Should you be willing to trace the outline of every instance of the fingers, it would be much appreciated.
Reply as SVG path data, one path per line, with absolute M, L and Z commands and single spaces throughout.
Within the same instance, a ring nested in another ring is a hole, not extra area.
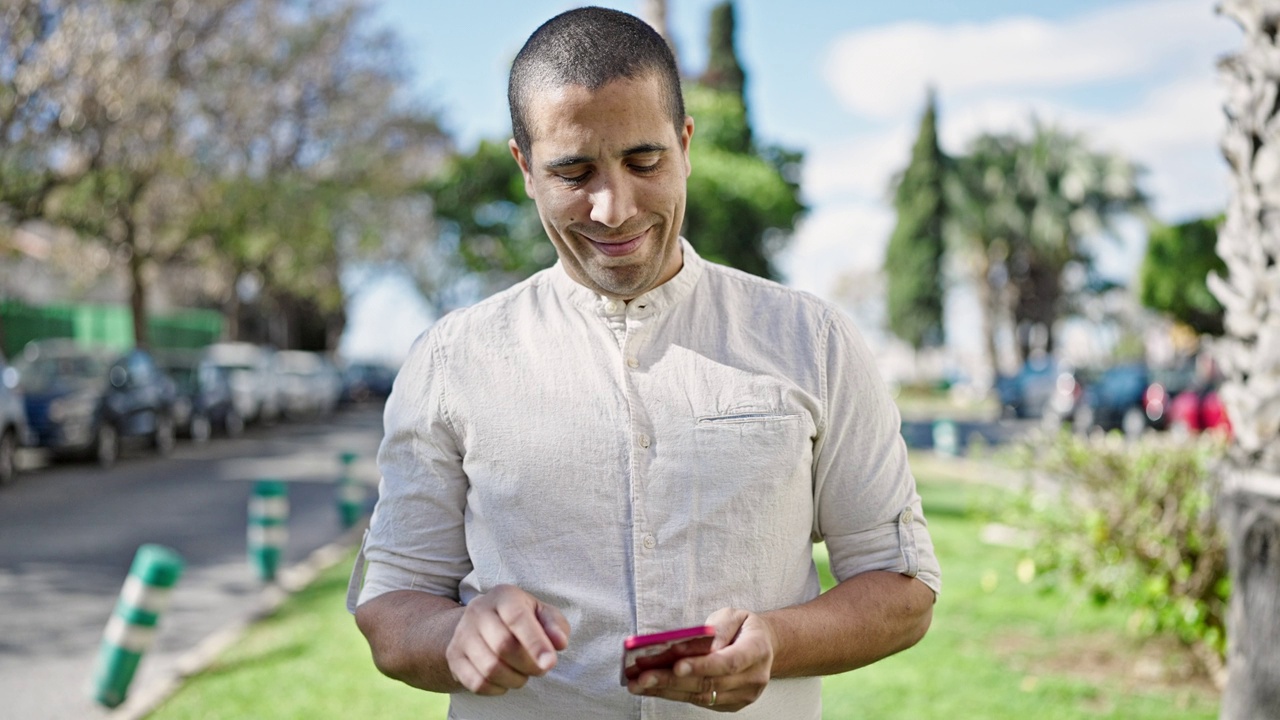
M 627 685 L 630 692 L 709 707 L 714 699 L 714 710 L 736 711 L 757 700 L 770 680 L 773 655 L 774 636 L 772 629 L 761 616 L 741 610 L 725 609 L 712 614 L 705 623 L 717 629 L 710 654 L 679 659 L 671 669 L 648 670 Z
M 499 621 L 487 624 L 485 636 L 490 648 L 506 662 L 526 675 L 540 675 L 551 669 L 556 663 L 556 646 L 545 630 L 537 611 L 537 601 L 533 605 L 509 603 L 498 606 L 496 615 Z
M 473 600 L 465 609 L 446 651 L 450 670 L 463 686 L 476 694 L 495 695 L 524 686 L 529 677 L 544 675 L 557 663 L 556 651 L 567 647 L 569 626 L 558 609 L 540 602 L 520 589 L 510 586 L 499 586 L 492 591 Z
M 736 637 L 748 615 L 747 611 L 731 608 L 723 608 L 712 613 L 707 619 L 705 624 L 714 627 L 717 635 L 713 641 L 711 649 L 713 653 L 730 645 Z
M 559 609 L 554 606 L 539 602 L 537 609 L 537 616 L 545 632 L 556 650 L 564 650 L 567 646 L 570 629 L 569 624 Z

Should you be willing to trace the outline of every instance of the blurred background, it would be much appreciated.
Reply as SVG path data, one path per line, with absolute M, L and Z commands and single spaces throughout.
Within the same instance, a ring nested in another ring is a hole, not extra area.
M 1215 300 L 1175 277 L 1188 263 L 1159 251 L 1159 238 L 1181 239 L 1223 212 L 1226 171 L 1216 145 L 1223 119 L 1214 63 L 1239 34 L 1206 0 L 1146 2 L 914 3 L 907 8 L 817 1 L 786 9 L 768 2 L 612 2 L 659 25 L 678 53 L 698 127 L 687 234 L 705 254 L 837 302 L 859 321 L 892 384 L 962 383 L 981 394 L 1039 352 L 1079 365 L 1107 365 L 1121 354 L 1165 364 L 1221 324 Z M 134 3 L 16 2 L 6 3 L 3 124 L 0 341 L 10 359 L 40 334 L 31 313 L 98 313 L 80 324 L 115 325 L 85 340 L 162 346 L 226 339 L 395 365 L 431 320 L 554 261 L 506 153 L 505 69 L 528 33 L 565 3 L 296 2 Z
M 920 676 L 880 664 L 826 695 L 827 706 L 865 714 L 869 695 L 900 712 L 908 698 L 936 717 L 966 717 L 980 701 L 1018 714 L 1071 704 L 1081 717 L 1210 717 L 1224 681 L 1226 550 L 1212 519 L 1210 471 L 1234 433 L 1219 393 L 1224 373 L 1211 351 L 1224 331 L 1224 313 L 1206 278 L 1228 274 L 1215 249 L 1228 202 L 1229 174 L 1219 145 L 1227 124 L 1218 61 L 1245 41 L 1209 0 L 986 0 L 908 3 L 633 0 L 601 4 L 643 16 L 669 40 L 681 65 L 688 111 L 696 120 L 685 234 L 703 256 L 833 301 L 856 320 L 903 412 L 903 431 L 958 602 Z M 86 677 L 129 558 L 141 542 L 165 542 L 190 565 L 141 681 L 152 687 L 205 637 L 255 610 L 262 583 L 245 566 L 245 502 L 255 480 L 286 480 L 294 527 L 281 561 L 294 566 L 348 531 L 372 502 L 382 404 L 412 343 L 436 319 L 550 266 L 556 260 L 507 148 L 506 76 L 511 59 L 538 24 L 573 5 L 559 0 L 0 0 L 0 486 L 0 536 L 0 690 L 19 717 L 85 718 L 101 710 L 64 689 Z M 1071 681 L 1070 704 L 1007 634 L 1010 617 L 1035 606 L 1026 635 L 1073 658 L 1069 667 L 1121 679 L 1127 688 Z M 351 631 L 333 655 L 296 652 L 311 670 L 344 659 L 357 685 L 372 682 L 364 647 L 338 606 L 346 582 L 340 567 L 321 582 L 327 626 Z M 1058 579 L 1120 609 L 1096 618 L 1056 591 Z M 316 696 L 322 716 L 350 692 L 315 693 L 325 681 L 268 680 Z M 1130 634 L 1172 634 L 1175 649 L 1101 637 L 1121 627 Z M 1243 260 L 1254 238 L 1243 236 L 1229 280 L 1257 289 Z M 1263 82 L 1237 92 L 1238 104 L 1272 105 Z M 1237 411 L 1235 437 L 1263 443 L 1273 436 L 1253 430 Z M 217 689 L 192 701 L 200 709 L 232 696 Z M 1240 388 L 1235 407 L 1267 394 Z M 299 629 L 298 646 L 329 636 Z M 978 665 L 1003 674 L 973 683 Z

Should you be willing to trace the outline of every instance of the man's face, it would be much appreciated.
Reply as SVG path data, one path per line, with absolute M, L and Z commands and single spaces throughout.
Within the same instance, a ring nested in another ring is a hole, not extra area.
M 656 74 L 634 79 L 620 78 L 594 91 L 575 85 L 562 86 L 534 97 L 525 110 L 531 138 L 530 154 L 526 157 L 512 140 L 511 151 L 522 169 L 527 193 L 537 206 L 543 225 L 572 279 L 604 296 L 630 301 L 672 278 L 683 265 L 679 237 L 685 210 L 686 182 L 691 169 L 688 154 L 694 121 L 686 117 L 680 134 L 673 126 Z

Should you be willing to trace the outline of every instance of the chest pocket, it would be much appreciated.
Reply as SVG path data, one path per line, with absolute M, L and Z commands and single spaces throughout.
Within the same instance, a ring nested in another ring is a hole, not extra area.
M 761 423 L 773 423 L 797 420 L 801 417 L 799 413 L 792 413 L 764 410 L 742 410 L 724 414 L 712 415 L 707 415 L 696 418 L 698 428 L 706 428 Z
M 811 443 L 806 415 L 795 410 L 747 406 L 716 413 L 695 416 L 688 436 L 694 464 L 702 470 L 700 479 L 729 496 L 741 496 L 740 501 L 755 503 L 765 501 L 778 494 L 789 495 L 793 489 L 786 487 L 798 476 L 807 475 L 811 459 Z

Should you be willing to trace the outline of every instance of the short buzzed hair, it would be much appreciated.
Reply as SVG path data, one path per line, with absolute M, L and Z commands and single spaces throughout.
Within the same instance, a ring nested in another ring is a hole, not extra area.
M 685 110 L 676 61 L 666 41 L 643 20 L 623 12 L 597 7 L 586 7 L 565 12 L 547 21 L 532 34 L 514 60 L 509 77 L 508 97 L 514 140 L 523 154 L 529 157 L 532 140 L 525 116 L 530 99 L 538 90 L 571 85 L 582 86 L 594 91 L 619 78 L 639 78 L 653 72 L 662 84 L 673 126 L 679 136 L 684 123 Z

